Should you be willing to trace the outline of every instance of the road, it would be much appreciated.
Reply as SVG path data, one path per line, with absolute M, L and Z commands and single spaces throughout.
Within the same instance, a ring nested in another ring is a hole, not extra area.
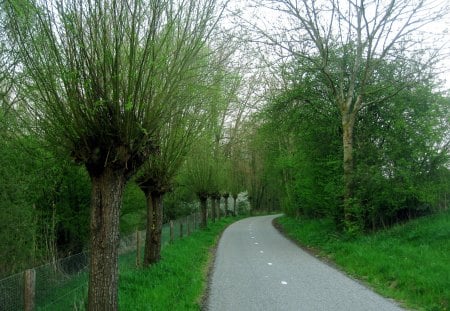
M 315 258 L 281 235 L 272 225 L 272 220 L 280 215 L 270 216 L 253 217 L 241 220 L 228 227 L 224 232 L 219 242 L 209 289 L 209 294 L 206 309 L 210 311 L 235 311 L 242 310 L 249 311 L 253 310 L 262 311 L 270 310 L 283 311 L 298 310 L 351 311 L 395 311 L 404 310 L 393 302 L 382 297 L 335 269 Z

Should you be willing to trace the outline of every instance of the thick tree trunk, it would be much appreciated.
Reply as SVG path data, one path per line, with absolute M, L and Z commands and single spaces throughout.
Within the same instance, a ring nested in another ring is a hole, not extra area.
M 342 117 L 343 139 L 343 159 L 344 181 L 344 229 L 349 232 L 359 231 L 358 213 L 357 206 L 354 201 L 354 170 L 353 147 L 353 132 L 355 120 L 355 113 L 344 113 Z
M 211 218 L 212 222 L 215 222 L 216 216 L 216 195 L 212 195 L 211 198 Z
M 225 213 L 227 216 L 228 210 L 228 203 L 229 193 L 226 193 L 223 195 L 224 199 L 224 205 Z
M 119 225 L 120 209 L 124 187 L 126 183 L 126 179 L 122 171 L 119 172 L 106 168 L 103 172 L 95 176 L 91 176 L 92 184 L 91 213 L 91 250 L 89 279 L 88 302 L 88 310 L 118 310 L 118 259 L 119 237 Z
M 215 198 L 216 202 L 216 206 L 217 206 L 218 213 L 220 213 L 220 195 L 217 195 Z
M 199 199 L 200 201 L 201 217 L 200 228 L 206 228 L 207 226 L 207 196 L 202 194 L 198 194 Z
M 220 197 L 218 196 L 215 196 L 214 199 L 216 202 L 216 210 L 217 220 L 220 220 L 220 217 L 222 217 L 222 215 L 220 215 L 220 201 L 217 200 L 217 197 L 220 199 Z
M 161 247 L 162 227 L 163 217 L 162 198 L 162 194 L 157 192 L 151 192 L 146 194 L 147 200 L 147 215 L 146 238 L 144 254 L 144 267 L 147 267 L 153 264 L 158 262 L 161 258 Z

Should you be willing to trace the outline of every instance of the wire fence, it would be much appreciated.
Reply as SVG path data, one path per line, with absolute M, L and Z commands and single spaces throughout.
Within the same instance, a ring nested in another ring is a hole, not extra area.
M 0 280 L 0 311 L 37 310 L 82 310 L 87 296 L 89 253 L 85 252 L 68 257 L 19 273 L 12 275 Z M 142 262 L 142 258 L 131 260 L 129 259 L 139 253 L 142 257 L 146 233 L 145 230 L 121 237 L 119 251 L 119 269 L 135 267 L 137 263 Z M 198 229 L 201 216 L 197 213 L 170 222 L 163 225 L 161 246 L 165 246 L 173 240 L 186 236 Z M 27 286 L 30 281 L 33 285 L 31 294 Z M 137 245 L 140 245 L 140 252 L 136 253 Z

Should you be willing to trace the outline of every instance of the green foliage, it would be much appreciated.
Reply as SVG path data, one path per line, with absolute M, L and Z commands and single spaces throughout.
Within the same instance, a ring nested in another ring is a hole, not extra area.
M 339 130 L 339 120 L 336 116 L 337 112 L 333 104 L 322 99 L 312 93 L 307 95 L 308 90 L 306 85 L 296 87 L 273 99 L 260 116 L 264 123 L 257 131 L 260 136 L 265 148 L 256 148 L 264 152 L 264 178 L 269 179 L 268 183 L 278 189 L 283 208 L 289 215 L 302 214 L 312 216 L 328 215 L 338 209 L 339 199 L 342 190 L 339 177 L 342 165 Z
M 449 99 L 433 92 L 430 86 L 421 85 L 411 89 L 405 89 L 396 96 L 381 106 L 377 105 L 371 106 L 361 112 L 361 117 L 356 127 L 355 156 L 358 162 L 355 175 L 356 197 L 362 206 L 365 227 L 375 228 L 381 226 L 385 226 L 394 222 L 426 213 L 438 208 L 441 195 L 450 190 L 442 178 L 443 174 L 448 174 L 447 164 L 449 159 L 446 150 L 437 147 L 445 143 L 448 129 L 443 128 L 440 119 L 445 115 L 449 116 Z
M 283 217 L 277 220 L 288 235 L 298 241 L 303 245 L 313 249 L 323 257 L 336 263 L 351 275 L 367 283 L 382 294 L 394 298 L 412 308 L 422 310 L 448 310 L 450 306 L 450 267 L 448 263 L 450 259 L 450 213 L 446 211 L 438 214 L 417 219 L 401 225 L 397 225 L 387 230 L 349 240 L 335 233 L 336 229 L 333 221 L 325 219 L 318 220 L 298 219 Z
M 129 234 L 137 229 L 142 231 L 145 227 L 146 223 L 146 197 L 135 182 L 131 181 L 125 187 L 121 211 L 120 230 L 122 234 Z
M 186 187 L 196 194 L 207 194 L 214 191 L 214 182 L 218 182 L 214 179 L 216 172 L 216 168 L 213 156 L 212 142 L 208 141 L 208 137 L 201 137 L 193 146 L 186 161 L 182 171 L 180 173 L 179 180 L 180 180 L 179 184 Z
M 63 256 L 69 253 L 80 252 L 84 247 L 88 238 L 89 218 L 88 208 L 90 200 L 90 183 L 86 173 L 83 169 L 55 156 L 44 149 L 41 141 L 32 136 L 21 136 L 16 132 L 17 136 L 3 136 L 3 142 L 0 148 L 0 174 L 2 178 L 2 187 L 0 187 L 0 237 L 3 242 L 0 248 L 1 258 L 7 261 L 0 266 L 6 268 L 0 274 L 6 274 L 16 272 L 31 266 L 38 265 L 54 256 Z
M 416 83 L 412 86 L 398 76 L 399 82 L 392 79 L 397 73 L 395 66 L 408 65 L 406 61 L 399 64 L 379 62 L 377 72 L 381 82 L 371 84 L 367 91 L 366 100 L 369 104 L 360 109 L 354 129 L 353 155 L 355 160 L 352 182 L 354 191 L 352 198 L 347 199 L 347 212 L 351 213 L 357 229 L 371 230 L 424 214 L 442 207 L 450 189 L 444 176 L 448 176 L 448 132 L 449 98 L 433 91 L 433 85 L 427 80 Z M 277 189 L 279 193 L 268 191 L 279 197 L 284 210 L 288 215 L 304 215 L 310 217 L 332 217 L 339 226 L 353 227 L 343 221 L 344 184 L 342 177 L 342 126 L 338 110 L 333 99 L 311 70 L 300 62 L 294 62 L 286 75 L 288 87 L 283 91 L 274 94 L 260 115 L 253 145 L 259 155 L 255 157 L 260 163 L 259 183 Z M 380 78 L 386 76 L 389 83 Z
M 168 193 L 164 196 L 163 207 L 164 218 L 164 222 L 186 216 L 198 211 L 198 208 L 196 200 L 197 198 L 195 194 L 188 187 L 179 186 L 175 187 L 173 191 Z

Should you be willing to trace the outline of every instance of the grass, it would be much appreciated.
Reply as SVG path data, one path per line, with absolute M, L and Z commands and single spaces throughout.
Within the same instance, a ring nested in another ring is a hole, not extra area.
M 120 259 L 128 262 L 121 262 L 121 267 L 119 286 L 119 306 L 121 310 L 200 310 L 202 294 L 205 290 L 207 282 L 207 270 L 211 257 L 211 250 L 216 243 L 221 232 L 230 224 L 236 221 L 236 218 L 224 218 L 219 221 L 210 224 L 207 229 L 194 232 L 191 236 L 176 241 L 168 247 L 163 248 L 161 262 L 147 269 L 140 269 L 132 268 L 135 257 L 131 255 Z
M 299 220 L 287 217 L 281 217 L 277 221 L 282 227 L 286 234 L 306 247 L 311 248 L 320 256 L 336 264 L 349 274 L 361 280 L 383 295 L 393 298 L 402 303 L 407 307 L 419 310 L 449 310 L 450 306 L 450 211 L 425 217 L 372 234 L 358 237 L 352 240 L 346 239 L 336 234 L 333 222 L 326 220 Z
M 212 257 L 211 250 L 215 245 L 222 231 L 230 224 L 242 217 L 234 218 L 227 217 L 213 223 L 210 222 L 207 229 L 194 231 L 189 237 L 179 238 L 179 226 L 175 226 L 175 242 L 169 245 L 169 229 L 167 225 L 163 229 L 163 242 L 162 257 L 161 262 L 149 268 L 136 269 L 136 252 L 134 251 L 120 255 L 119 260 L 120 273 L 119 284 L 119 306 L 121 310 L 200 310 L 202 295 L 205 291 L 209 261 Z M 37 310 L 84 310 L 87 302 L 87 272 L 73 278 L 68 278 L 66 283 L 53 287 L 51 291 L 39 295 Z M 48 284 L 42 288 L 49 288 Z

